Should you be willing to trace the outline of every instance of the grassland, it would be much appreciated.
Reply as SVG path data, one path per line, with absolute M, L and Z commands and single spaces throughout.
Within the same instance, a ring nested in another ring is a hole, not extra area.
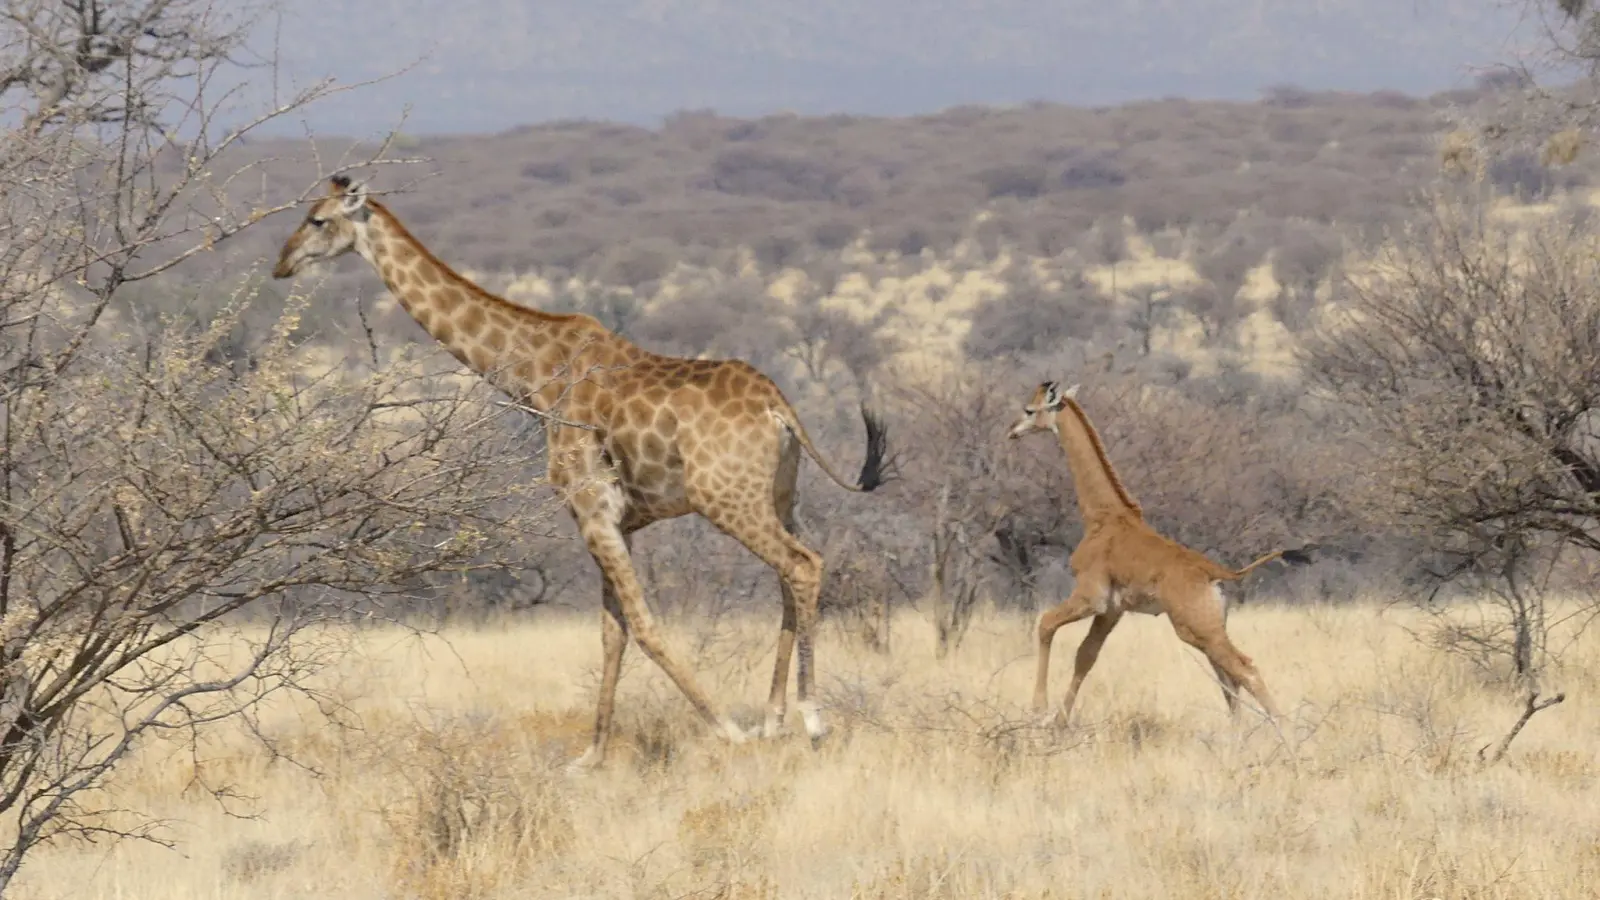
M 323 680 L 344 708 L 345 728 L 288 701 L 265 712 L 259 731 L 298 765 L 274 757 L 242 728 L 217 734 L 199 751 L 149 744 L 113 782 L 116 803 L 165 818 L 175 851 L 144 843 L 55 845 L 32 860 L 16 896 L 28 899 L 382 897 L 1277 898 L 1589 897 L 1600 880 L 1600 804 L 1593 803 L 1600 760 L 1593 738 L 1600 730 L 1600 649 L 1574 651 L 1548 681 L 1576 700 L 1536 716 L 1500 764 L 1482 768 L 1476 751 L 1505 732 L 1520 708 L 1518 695 L 1466 661 L 1415 640 L 1427 623 L 1414 612 L 1365 605 L 1241 608 L 1231 628 L 1294 714 L 1279 733 L 1252 718 L 1232 727 L 1206 665 L 1159 620 L 1132 616 L 1114 636 L 1082 695 L 1077 727 L 1061 736 L 1032 730 L 1023 709 L 1031 684 L 1031 621 L 1021 615 L 986 614 L 948 658 L 935 659 L 931 625 L 911 610 L 896 617 L 888 652 L 871 651 L 838 623 L 829 623 L 818 649 L 834 732 L 818 752 L 799 736 L 732 749 L 703 734 L 678 693 L 635 651 L 629 655 L 620 697 L 620 734 L 609 767 L 584 779 L 565 779 L 559 769 L 585 742 L 600 654 L 596 622 L 558 612 L 422 637 L 399 629 L 362 631 Z M 673 626 L 719 698 L 754 724 L 767 681 L 777 617 L 753 614 Z M 196 763 L 208 783 L 231 782 L 255 801 L 220 805 L 195 784 Z M 1055 695 L 1068 675 L 1081 624 L 1057 640 Z

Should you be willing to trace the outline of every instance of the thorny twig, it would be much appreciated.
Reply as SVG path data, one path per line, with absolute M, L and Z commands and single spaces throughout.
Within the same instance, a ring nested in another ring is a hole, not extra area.
M 518 410 L 535 416 L 552 424 L 592 431 L 598 431 L 598 426 L 591 424 L 572 421 L 559 417 L 549 411 L 542 411 L 528 405 L 513 401 L 495 401 L 499 406 Z

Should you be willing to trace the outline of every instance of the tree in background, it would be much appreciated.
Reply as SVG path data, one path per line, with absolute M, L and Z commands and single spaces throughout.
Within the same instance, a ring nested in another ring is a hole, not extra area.
M 1487 95 L 1481 109 L 1456 111 L 1462 126 L 1454 139 L 1460 146 L 1445 148 L 1451 164 L 1459 168 L 1487 167 L 1504 160 L 1514 160 L 1513 167 L 1500 173 L 1525 187 L 1546 185 L 1550 168 L 1573 162 L 1600 115 L 1600 7 L 1591 0 L 1514 0 L 1526 10 L 1520 27 L 1534 31 L 1525 48 L 1479 80 Z
M 1224 234 L 1211 246 L 1198 255 L 1195 264 L 1196 271 L 1208 283 L 1190 292 L 1187 309 L 1198 318 L 1207 341 L 1220 342 L 1249 312 L 1248 306 L 1239 296 L 1251 269 L 1260 264 L 1266 254 L 1265 246 L 1247 240 L 1244 234 Z
M 1555 588 L 1582 589 L 1561 579 L 1564 564 L 1600 552 L 1600 294 L 1600 232 L 1569 220 L 1511 227 L 1485 216 L 1477 201 L 1441 193 L 1421 220 L 1380 251 L 1370 271 L 1346 280 L 1334 323 L 1306 341 L 1305 374 L 1310 384 L 1343 409 L 1352 433 L 1364 437 L 1370 454 L 1350 462 L 1360 470 L 1345 480 L 1350 502 L 1376 522 L 1402 529 L 1435 557 L 1426 577 L 1430 598 L 1444 585 L 1486 591 L 1497 600 L 1499 615 L 1471 623 L 1440 606 L 1450 644 L 1509 660 L 1514 674 L 1531 679 L 1545 663 L 1552 620 L 1545 602 Z M 1600 597 L 1584 591 L 1576 615 L 1600 612 Z
M 1279 320 L 1292 332 L 1298 332 L 1308 325 L 1316 306 L 1316 291 L 1338 260 L 1340 248 L 1337 238 L 1326 230 L 1311 223 L 1297 223 L 1296 227 L 1288 229 L 1272 252 L 1273 277 L 1278 282 L 1279 291 L 1273 301 L 1273 308 Z
M 194 0 L 0 1 L 0 99 L 7 128 L 0 136 L 0 820 L 0 894 L 33 849 L 53 839 L 162 836 L 138 811 L 114 809 L 105 788 L 116 766 L 143 742 L 197 742 L 207 725 L 245 717 L 275 693 L 315 691 L 309 678 L 333 650 L 328 631 L 314 627 L 428 573 L 493 564 L 509 542 L 544 519 L 527 452 L 481 385 L 450 390 L 413 363 L 375 364 L 371 372 L 311 374 L 296 338 L 303 299 L 267 319 L 270 331 L 243 367 L 221 351 L 249 306 L 248 290 L 202 324 L 127 314 L 133 303 L 159 297 L 164 276 L 295 204 L 248 196 L 254 170 L 229 163 L 244 137 L 343 88 L 320 82 L 241 122 L 229 79 L 275 77 L 270 67 L 242 74 L 251 27 L 265 8 Z M 223 800 L 231 793 L 202 763 L 196 778 Z

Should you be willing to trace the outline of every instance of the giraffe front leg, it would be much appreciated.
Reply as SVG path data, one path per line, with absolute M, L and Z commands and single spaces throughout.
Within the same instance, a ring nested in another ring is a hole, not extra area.
M 747 737 L 746 732 L 717 710 L 704 690 L 658 630 L 651 612 L 645 603 L 642 588 L 638 581 L 620 531 L 614 526 L 588 523 L 583 530 L 586 543 L 614 586 L 626 627 L 644 654 L 662 670 L 684 695 L 701 719 L 733 743 L 742 743 Z
M 615 704 L 615 695 L 628 638 L 626 622 L 614 588 L 608 579 L 603 578 L 602 610 L 601 614 L 603 654 L 602 671 L 594 728 L 591 744 L 583 754 L 567 766 L 568 775 L 583 775 L 604 761 L 610 736 Z
M 657 629 L 632 563 L 628 533 L 622 525 L 627 509 L 625 495 L 615 480 L 595 476 L 604 474 L 598 445 L 582 437 L 577 452 L 551 458 L 564 460 L 558 484 L 585 484 L 570 500 L 581 537 L 600 570 L 609 589 L 604 596 L 616 606 L 603 633 L 606 655 L 601 694 L 596 708 L 596 735 L 591 750 L 601 756 L 610 730 L 616 682 L 611 672 L 620 670 L 623 643 L 629 634 L 648 658 L 659 667 L 680 690 L 702 720 L 732 742 L 743 742 L 748 735 L 728 718 L 718 713 L 704 689 Z M 559 446 L 553 437 L 552 448 Z
M 1098 600 L 1109 587 L 1097 579 L 1080 574 L 1078 583 L 1068 598 L 1040 615 L 1036 629 L 1036 662 L 1035 685 L 1032 707 L 1034 714 L 1040 717 L 1040 725 L 1047 727 L 1063 724 L 1071 710 L 1062 708 L 1050 711 L 1048 707 L 1048 685 L 1051 653 L 1054 636 L 1060 628 L 1093 614 Z

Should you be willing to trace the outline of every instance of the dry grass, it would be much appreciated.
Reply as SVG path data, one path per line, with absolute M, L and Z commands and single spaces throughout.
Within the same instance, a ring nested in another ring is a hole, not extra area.
M 768 898 L 1307 897 L 1586 897 L 1600 881 L 1600 805 L 1597 796 L 1600 658 L 1591 648 L 1551 679 L 1575 701 L 1536 716 L 1502 763 L 1483 771 L 1475 754 L 1514 720 L 1519 700 L 1463 663 L 1413 642 L 1401 614 L 1359 607 L 1240 610 L 1232 630 L 1295 714 L 1282 737 L 1261 725 L 1231 728 L 1207 667 L 1158 620 L 1133 616 L 1112 638 L 1080 701 L 1080 727 L 1061 737 L 1027 728 L 1031 623 L 1022 617 L 986 616 L 947 661 L 934 661 L 932 628 L 909 613 L 896 620 L 892 654 L 875 654 L 830 628 L 818 648 L 836 731 L 817 753 L 801 737 L 731 749 L 703 735 L 677 693 L 634 650 L 624 676 L 620 736 L 611 766 L 584 780 L 566 780 L 558 769 L 585 742 L 599 653 L 597 622 L 560 616 L 421 639 L 390 630 L 367 633 L 331 679 L 362 726 L 338 730 L 303 709 L 278 708 L 264 718 L 263 731 L 314 772 L 278 761 L 238 733 L 205 748 L 201 763 L 255 795 L 258 818 L 234 819 L 190 789 L 192 758 L 149 745 L 118 782 L 118 801 L 171 819 L 178 852 L 143 844 L 54 847 L 32 861 L 19 898 L 511 897 Z M 758 719 L 777 624 L 775 614 L 683 633 L 715 691 L 750 723 Z M 1068 628 L 1057 643 L 1057 696 L 1084 625 Z

